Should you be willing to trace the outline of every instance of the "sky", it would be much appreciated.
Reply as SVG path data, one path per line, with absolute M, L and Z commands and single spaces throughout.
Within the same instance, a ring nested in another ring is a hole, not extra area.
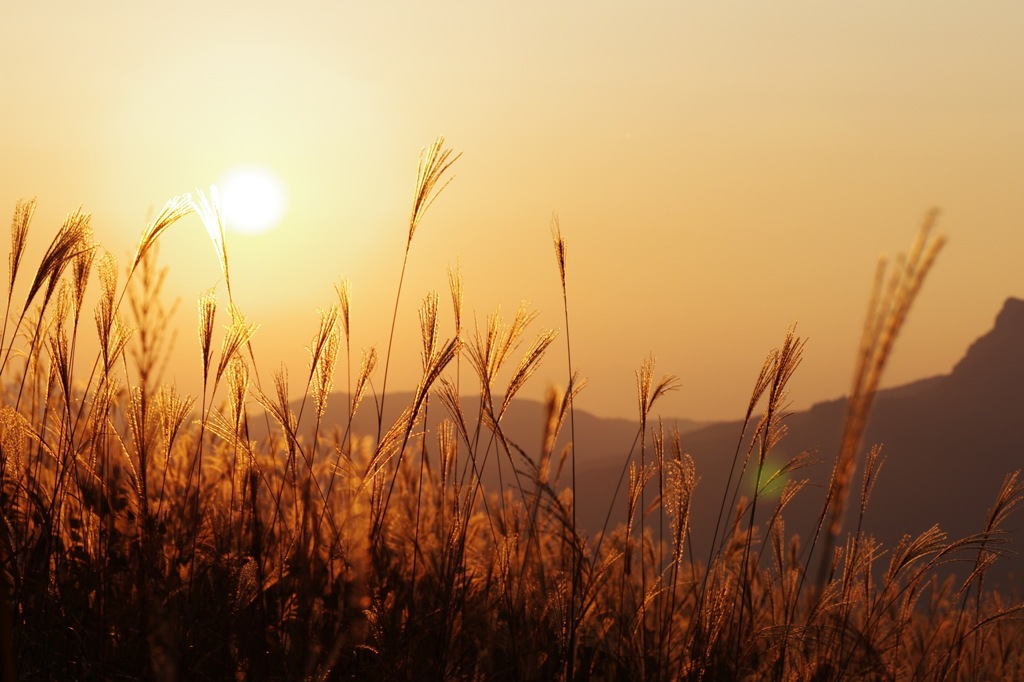
M 0 209 L 12 211 L 18 198 L 38 197 L 27 258 L 37 260 L 66 214 L 80 207 L 91 214 L 97 240 L 126 264 L 149 217 L 174 195 L 219 184 L 234 167 L 261 166 L 280 178 L 287 203 L 281 223 L 263 234 L 228 234 L 232 287 L 241 310 L 260 327 L 252 342 L 261 377 L 285 363 L 298 393 L 307 370 L 305 350 L 341 276 L 352 280 L 352 347 L 386 350 L 420 151 L 439 135 L 461 156 L 451 169 L 453 180 L 430 209 L 413 238 L 399 309 L 388 390 L 413 388 L 420 372 L 417 308 L 430 290 L 441 293 L 442 335 L 452 334 L 447 269 L 458 264 L 464 276 L 467 325 L 482 325 L 498 306 L 507 319 L 523 301 L 538 313 L 529 334 L 553 327 L 561 334 L 525 395 L 539 398 L 550 383 L 565 384 L 567 335 L 575 366 L 590 380 L 577 405 L 603 416 L 635 416 L 635 371 L 649 354 L 682 385 L 659 406 L 665 416 L 711 419 L 741 418 L 761 362 L 794 322 L 808 345 L 790 390 L 796 410 L 846 393 L 876 261 L 907 249 L 928 209 L 941 209 L 938 230 L 949 239 L 911 314 L 885 377 L 889 386 L 948 371 L 993 321 L 1005 298 L 1024 294 L 1024 4 L 1015 1 L 675 2 L 176 2 L 8 0 L 1 4 Z M 189 216 L 161 239 L 160 261 L 169 268 L 163 297 L 180 302 L 171 327 L 178 333 L 165 378 L 191 393 L 200 390 L 196 300 L 209 287 L 227 299 L 214 251 L 198 217 Z M 567 244 L 568 335 L 549 225 L 556 212 Z

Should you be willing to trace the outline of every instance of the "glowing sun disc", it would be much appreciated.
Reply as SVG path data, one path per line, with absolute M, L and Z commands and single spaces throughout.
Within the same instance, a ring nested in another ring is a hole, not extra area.
M 222 214 L 226 227 L 237 232 L 252 234 L 262 233 L 276 226 L 283 216 L 285 208 L 285 196 L 282 183 L 276 176 L 266 169 L 257 167 L 247 167 L 231 171 L 220 184 L 219 191 Z

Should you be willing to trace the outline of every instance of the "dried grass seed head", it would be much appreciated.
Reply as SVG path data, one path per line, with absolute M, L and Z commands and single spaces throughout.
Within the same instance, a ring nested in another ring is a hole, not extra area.
M 350 414 L 354 416 L 365 394 L 366 389 L 376 368 L 378 360 L 377 352 L 375 346 L 368 349 L 364 349 L 362 355 L 359 373 L 357 377 L 356 386 L 352 396 L 352 402 L 350 410 Z
M 212 288 L 201 294 L 198 302 L 199 320 L 198 331 L 203 363 L 203 378 L 205 383 L 208 379 L 212 345 L 212 338 L 216 309 L 216 297 L 215 292 Z
M 231 417 L 235 432 L 239 434 L 244 412 L 245 398 L 248 392 L 249 378 L 249 366 L 240 355 L 234 354 L 231 358 L 227 373 L 228 393 Z
M 130 324 L 125 323 L 119 314 L 114 314 L 104 343 L 101 348 L 105 371 L 108 375 L 115 363 L 122 353 L 135 330 Z
M 464 294 L 461 267 L 457 264 L 454 269 L 449 266 L 448 271 L 448 276 L 449 286 L 452 300 L 456 337 L 461 336 L 463 305 Z
M 221 355 L 215 377 L 214 384 L 218 383 L 231 359 L 239 352 L 241 348 L 248 344 L 258 327 L 256 323 L 247 323 L 244 317 L 233 305 L 231 309 L 233 320 L 232 324 L 227 327 L 227 332 L 222 342 Z
M 825 541 L 830 544 L 841 530 L 856 465 L 856 455 L 859 450 L 870 411 L 886 364 L 911 307 L 924 281 L 945 241 L 942 236 L 930 237 L 939 213 L 933 210 L 928 213 L 914 240 L 908 256 L 899 258 L 887 278 L 885 264 L 879 265 L 870 297 L 844 425 L 844 431 L 836 461 L 834 479 L 835 493 L 829 501 L 830 507 Z
M 561 233 L 559 219 L 557 213 L 553 213 L 552 218 L 552 236 L 556 259 L 558 265 L 561 282 L 564 294 L 566 284 L 566 242 Z
M 142 235 L 129 272 L 134 271 L 150 248 L 154 245 L 162 234 L 177 221 L 186 216 L 195 209 L 190 195 L 186 193 L 173 197 L 167 201 L 155 219 L 148 224 Z
M 70 307 L 71 294 L 69 290 L 69 285 L 65 282 L 58 295 L 49 336 L 49 342 L 52 367 L 60 384 L 65 398 L 70 400 L 71 392 L 70 360 L 67 330 L 65 326 Z
M 333 377 L 340 345 L 340 331 L 334 328 L 327 336 L 314 368 L 312 387 L 314 401 L 318 417 L 322 418 L 325 412 L 327 399 L 333 387 Z
M 438 304 L 439 298 L 437 292 L 430 292 L 424 298 L 423 303 L 419 311 L 419 318 L 422 344 L 421 355 L 422 366 L 425 371 L 435 352 L 438 333 Z
M 274 371 L 273 377 L 275 388 L 275 400 L 265 394 L 257 384 L 253 391 L 253 397 L 278 423 L 284 431 L 290 450 L 294 445 L 295 432 L 297 425 L 297 419 L 295 413 L 291 410 L 288 387 L 288 377 L 286 365 L 282 364 L 278 369 Z
M 339 312 L 337 305 L 332 305 L 328 310 L 318 309 L 318 329 L 310 345 L 306 348 L 310 355 L 310 375 L 312 376 L 316 372 L 329 338 L 333 335 L 337 323 Z
M 460 434 L 465 442 L 469 443 L 469 436 L 464 413 L 462 409 L 461 400 L 458 388 L 454 382 L 447 377 L 441 377 L 438 388 L 436 392 L 458 429 Z
M 438 446 L 440 463 L 440 480 L 442 483 L 448 480 L 448 476 L 449 472 L 453 471 L 455 462 L 457 457 L 457 442 L 455 436 L 455 428 L 452 422 L 448 419 L 443 419 L 437 429 Z
M 638 401 L 641 417 L 645 421 L 656 401 L 665 394 L 678 389 L 680 385 L 678 378 L 670 374 L 665 374 L 655 386 L 653 382 L 655 359 L 653 355 L 648 355 L 641 364 L 641 368 L 636 372 L 637 380 Z
M 78 253 L 86 248 L 84 244 L 85 235 L 89 228 L 90 214 L 84 214 L 79 210 L 69 215 L 48 248 L 41 261 L 26 298 L 25 309 L 27 309 L 32 300 L 45 283 L 44 308 L 49 301 L 65 268 Z
M 522 334 L 537 313 L 528 311 L 525 304 L 521 304 L 511 324 L 506 327 L 500 313 L 500 308 L 488 316 L 486 332 L 482 334 L 479 329 L 475 330 L 473 339 L 468 348 L 469 360 L 480 377 L 484 393 L 489 395 L 495 378 L 511 352 L 520 344 Z
M 112 309 L 116 293 L 118 274 L 118 267 L 116 257 L 111 253 L 105 251 L 99 262 L 97 267 L 101 290 L 101 299 L 107 302 Z
M 97 246 L 96 246 L 92 229 L 87 226 L 83 238 L 83 250 L 74 257 L 72 266 L 75 308 L 75 317 L 78 318 L 83 304 L 85 292 L 95 259 Z
M 188 395 L 183 396 L 179 394 L 174 386 L 164 384 L 160 389 L 157 395 L 158 414 L 162 431 L 167 448 L 169 449 L 181 426 L 185 419 L 190 413 L 195 403 L 195 397 Z
M 351 293 L 351 282 L 347 278 L 343 278 L 335 286 L 335 290 L 338 297 L 341 310 L 341 318 L 347 346 L 350 338 L 350 315 Z
M 27 242 L 28 230 L 38 202 L 34 198 L 30 200 L 17 200 L 11 227 L 11 250 L 9 256 L 9 282 L 8 297 L 13 293 L 13 286 Z
M 226 249 L 225 229 L 221 213 L 218 192 L 216 186 L 211 186 L 209 196 L 200 190 L 195 190 L 200 200 L 191 202 L 192 208 L 199 216 L 213 244 L 230 296 L 231 286 L 229 275 L 228 260 Z
M 530 345 L 510 379 L 499 415 L 504 414 L 514 396 L 525 384 L 538 368 L 548 348 L 557 336 L 557 331 L 549 329 L 541 332 Z
M 462 154 L 456 154 L 453 158 L 451 149 L 444 149 L 444 136 L 438 136 L 432 145 L 421 152 L 418 170 L 414 200 L 411 212 L 406 250 L 410 245 L 416 229 L 426 211 L 451 180 L 447 180 L 438 187 L 440 181 L 446 171 Z
M 418 410 L 422 402 L 427 396 L 435 382 L 439 379 L 441 374 L 450 362 L 457 356 L 461 349 L 461 342 L 457 339 L 450 339 L 443 347 L 432 354 L 425 367 L 423 376 L 417 389 L 414 401 L 415 409 Z

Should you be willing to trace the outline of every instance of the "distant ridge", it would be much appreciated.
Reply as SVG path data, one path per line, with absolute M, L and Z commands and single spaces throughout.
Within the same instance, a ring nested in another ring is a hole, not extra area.
M 597 416 L 578 408 L 575 411 L 577 445 L 582 452 L 605 453 L 609 448 L 624 442 L 628 448 L 639 427 L 638 422 L 629 419 Z M 501 422 L 505 436 L 528 452 L 536 451 L 543 436 L 545 405 L 541 401 L 524 398 L 515 398 Z M 350 399 L 346 393 L 336 392 L 328 397 L 326 410 L 321 425 L 321 435 L 326 435 L 336 426 L 344 428 L 347 422 L 347 407 Z M 377 407 L 373 396 L 367 394 L 360 406 L 351 430 L 358 435 L 377 434 Z M 387 396 L 382 423 L 385 430 L 396 420 L 403 409 L 412 403 L 414 396 L 412 392 L 393 392 Z M 426 417 L 428 434 L 436 435 L 436 425 L 449 415 L 441 401 L 431 395 Z M 682 434 L 707 426 L 709 422 L 681 419 L 665 421 L 667 427 L 677 428 Z M 475 420 L 479 406 L 479 398 L 462 396 L 462 408 L 467 420 Z M 312 425 L 304 418 L 302 433 L 307 437 L 311 436 Z M 568 437 L 568 419 L 558 442 L 563 445 Z M 293 401 L 292 408 L 298 414 L 301 401 Z M 263 435 L 260 424 L 254 424 L 256 436 Z M 495 403 L 500 403 L 502 396 L 494 396 Z

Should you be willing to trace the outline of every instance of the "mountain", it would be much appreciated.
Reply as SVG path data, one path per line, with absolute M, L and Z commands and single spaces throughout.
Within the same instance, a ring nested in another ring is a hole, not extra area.
M 579 409 L 575 409 L 575 431 L 577 448 L 581 451 L 596 453 L 597 459 L 605 459 L 618 451 L 618 446 L 624 443 L 627 450 L 638 433 L 639 423 L 628 419 L 599 417 Z M 528 453 L 535 453 L 542 443 L 546 404 L 536 400 L 515 398 L 501 422 L 505 437 Z M 320 434 L 329 434 L 334 427 L 345 428 L 349 398 L 346 393 L 337 392 L 329 395 Z M 373 395 L 367 395 L 361 404 L 352 425 L 352 432 L 357 435 L 376 434 L 378 430 L 377 406 Z M 394 423 L 402 410 L 412 404 L 415 396 L 410 392 L 394 392 L 387 395 L 381 422 L 384 430 Z M 426 417 L 427 432 L 435 436 L 438 423 L 449 416 L 442 402 L 435 396 L 430 396 Z M 475 397 L 463 397 L 461 403 L 469 428 L 473 428 L 479 408 L 479 399 Z M 706 426 L 707 422 L 674 418 L 670 423 L 682 433 L 687 433 Z M 556 450 L 564 446 L 569 440 L 569 421 L 567 417 Z M 302 433 L 308 439 L 312 434 L 312 422 L 304 416 Z M 255 438 L 265 435 L 265 430 L 259 430 L 262 419 L 252 420 Z M 297 415 L 302 408 L 302 401 L 295 401 L 291 406 Z M 310 399 L 304 410 L 311 411 L 313 407 Z M 494 402 L 500 403 L 502 396 L 494 396 Z M 436 449 L 436 439 L 430 445 Z M 422 432 L 422 424 L 416 430 Z
M 991 330 L 973 343 L 951 373 L 878 392 L 865 435 L 863 450 L 880 443 L 885 460 L 865 515 L 864 528 L 890 549 L 904 534 L 917 535 L 935 524 L 955 539 L 983 529 L 991 507 L 1006 475 L 1024 466 L 1024 301 L 1012 298 L 1006 301 Z M 812 487 L 803 489 L 785 515 L 787 529 L 807 538 L 814 529 L 824 495 L 824 488 L 839 444 L 846 407 L 845 398 L 821 403 L 787 418 L 788 432 L 778 448 L 781 461 L 807 449 L 816 452 L 823 464 L 796 473 L 799 478 L 810 478 Z M 694 457 L 701 482 L 695 512 L 701 515 L 716 513 L 740 429 L 739 422 L 709 426 L 686 435 L 682 444 Z M 1024 508 L 1008 521 L 1011 556 L 998 564 L 994 575 L 1024 579 Z M 862 454 L 852 495 L 859 495 Z M 963 577 L 971 569 L 962 564 L 952 569 Z M 853 513 L 847 512 L 847 529 L 855 522 Z M 858 498 L 852 496 L 849 506 L 856 507 Z
M 878 392 L 865 435 L 863 450 L 880 443 L 885 460 L 864 519 L 864 527 L 889 549 L 905 534 L 917 535 L 936 523 L 954 539 L 981 530 L 1005 475 L 1024 466 L 1024 301 L 1012 298 L 1006 301 L 991 330 L 975 341 L 951 372 Z M 575 413 L 578 517 L 581 528 L 592 537 L 601 531 L 610 515 L 610 527 L 625 521 L 625 484 L 618 486 L 631 453 L 636 459 L 639 424 L 633 420 L 600 418 L 578 409 Z M 788 432 L 774 452 L 777 465 L 803 451 L 813 451 L 819 463 L 794 475 L 811 481 L 792 503 L 785 514 L 786 531 L 806 538 L 813 532 L 842 431 L 847 401 L 843 398 L 820 403 L 787 417 Z M 702 424 L 686 420 L 665 420 L 666 429 L 678 428 L 683 449 L 694 457 L 699 481 L 693 500 L 692 523 L 696 559 L 706 558 L 741 429 L 741 422 Z M 539 450 L 544 420 L 543 403 L 516 399 L 501 423 L 507 436 L 532 457 Z M 1024 579 L 1024 508 L 1008 522 L 1011 556 L 999 563 L 991 574 L 1005 581 L 1011 574 Z M 378 432 L 374 400 L 367 396 L 352 429 L 361 434 Z M 329 398 L 324 424 L 344 425 L 347 396 L 336 393 Z M 385 429 L 413 398 L 409 394 L 389 394 L 383 421 Z M 432 435 L 446 413 L 439 399 L 431 399 L 426 426 Z M 848 506 L 856 509 L 859 494 L 862 453 Z M 462 406 L 468 418 L 476 414 L 478 399 L 464 398 Z M 491 487 L 498 483 L 491 456 L 492 468 L 484 478 Z M 511 464 L 504 459 L 502 479 L 508 486 Z M 971 568 L 961 563 L 952 569 L 964 576 Z M 565 444 L 570 428 L 566 422 L 560 443 Z M 650 501 L 657 492 L 653 484 L 645 500 Z M 568 473 L 562 472 L 561 486 L 568 485 Z M 847 529 L 856 520 L 847 512 Z M 436 439 L 427 442 L 436 453 Z M 747 495 L 753 483 L 745 482 Z M 652 451 L 648 434 L 647 453 Z

